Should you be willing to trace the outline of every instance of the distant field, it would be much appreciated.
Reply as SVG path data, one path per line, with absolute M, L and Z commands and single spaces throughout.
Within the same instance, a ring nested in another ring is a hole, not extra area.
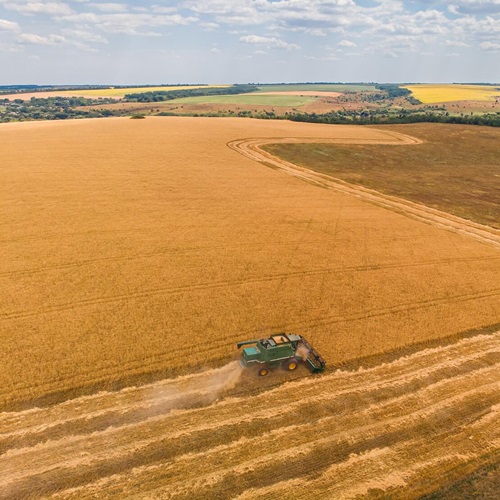
M 156 91 L 162 91 L 207 88 L 222 88 L 231 86 L 229 85 L 216 85 L 198 86 L 194 85 L 192 86 L 170 86 L 148 87 L 141 87 L 98 89 L 61 91 L 33 92 L 10 94 L 1 95 L 0 98 L 17 99 L 31 99 L 31 97 L 43 98 L 54 97 L 73 97 L 71 96 L 94 98 L 102 97 L 122 99 L 126 94 L 135 93 L 142 93 Z
M 127 94 L 134 93 L 141 93 L 159 91 L 182 90 L 188 89 L 209 88 L 222 88 L 231 86 L 229 85 L 214 85 L 198 86 L 194 85 L 192 86 L 161 86 L 157 87 L 123 88 L 100 90 L 91 91 L 84 93 L 87 95 L 92 95 L 108 97 L 122 97 Z
M 464 101 L 493 101 L 500 97 L 500 89 L 493 86 L 470 85 L 434 84 L 431 85 L 423 84 L 421 85 L 415 85 L 403 86 L 412 92 L 415 98 L 419 99 L 423 104 L 430 104 L 443 102 Z
M 320 144 L 278 144 L 265 147 L 267 151 L 288 161 L 343 180 L 421 203 L 481 223 L 500 228 L 500 158 L 499 154 L 500 130 L 494 128 L 437 124 L 416 124 L 386 127 L 387 129 L 412 135 L 424 139 L 424 144 L 410 148 L 397 148 L 381 145 L 356 145 L 352 146 Z
M 376 90 L 375 86 L 371 85 L 327 84 L 281 84 L 274 85 L 260 85 L 258 92 L 281 92 L 304 91 L 315 91 L 334 92 L 351 91 L 355 92 L 370 91 Z
M 202 104 L 230 104 L 253 105 L 281 106 L 290 107 L 299 107 L 315 100 L 315 97 L 307 97 L 288 95 L 258 95 L 252 94 L 231 95 L 211 96 L 189 97 L 170 101 L 171 103 Z

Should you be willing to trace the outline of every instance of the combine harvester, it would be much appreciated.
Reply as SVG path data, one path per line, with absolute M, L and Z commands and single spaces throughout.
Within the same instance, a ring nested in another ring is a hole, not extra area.
M 295 334 L 277 333 L 266 339 L 244 341 L 237 344 L 238 349 L 245 345 L 255 344 L 255 346 L 243 349 L 240 363 L 243 368 L 253 367 L 257 367 L 259 376 L 266 376 L 270 370 L 279 367 L 283 367 L 287 370 L 292 371 L 298 368 L 300 362 L 306 363 L 312 372 L 315 373 L 323 371 L 326 363 L 319 353 L 314 349 L 304 337 Z

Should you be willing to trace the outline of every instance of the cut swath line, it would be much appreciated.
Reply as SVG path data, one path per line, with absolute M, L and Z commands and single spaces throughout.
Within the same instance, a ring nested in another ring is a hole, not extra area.
M 285 143 L 349 143 L 342 140 L 326 140 L 306 138 L 253 138 L 251 139 L 242 139 L 229 142 L 227 146 L 248 158 L 264 164 L 270 164 L 293 176 L 363 200 L 406 216 L 434 226 L 467 236 L 488 244 L 500 247 L 500 231 L 490 227 L 465 219 L 416 203 L 393 196 L 387 195 L 374 190 L 351 184 L 336 178 L 321 174 L 278 158 L 262 150 L 262 146 L 270 144 Z M 415 145 L 423 142 L 418 139 L 396 133 L 390 133 L 395 140 L 374 142 L 381 144 L 406 145 Z M 362 144 L 368 142 L 354 139 L 351 144 Z

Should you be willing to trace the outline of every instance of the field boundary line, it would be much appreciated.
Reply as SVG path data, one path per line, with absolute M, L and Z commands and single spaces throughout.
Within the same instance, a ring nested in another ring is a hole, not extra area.
M 330 144 L 376 144 L 397 146 L 402 145 L 417 145 L 423 142 L 419 139 L 394 132 L 386 132 L 391 139 L 384 141 L 379 139 L 375 140 L 349 138 L 345 139 L 335 138 L 330 139 L 318 138 L 285 137 L 267 138 L 247 138 L 234 140 L 227 143 L 229 148 L 248 158 L 271 168 L 276 168 L 292 176 L 317 186 L 352 196 L 375 205 L 442 229 L 457 233 L 500 248 L 500 230 L 481 224 L 417 203 L 343 181 L 340 179 L 305 168 L 279 158 L 263 150 L 262 147 L 271 144 L 325 143 Z

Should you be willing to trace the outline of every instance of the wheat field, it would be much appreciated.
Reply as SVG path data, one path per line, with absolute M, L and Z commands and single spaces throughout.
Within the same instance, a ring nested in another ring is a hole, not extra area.
M 500 258 L 497 248 L 407 217 L 352 196 L 321 188 L 258 163 L 227 147 L 227 142 L 248 137 L 319 137 L 343 141 L 403 143 L 402 139 L 378 129 L 229 119 L 151 118 L 141 121 L 118 119 L 2 125 L 1 210 L 1 338 L 4 355 L 0 373 L 0 408 L 14 408 L 40 401 L 54 401 L 103 388 L 111 388 L 224 364 L 235 355 L 235 342 L 283 329 L 307 335 L 332 367 L 346 361 L 496 323 L 500 319 L 499 285 Z M 419 147 L 401 144 L 393 147 Z
M 84 499 L 89 498 L 122 499 L 214 499 L 371 498 L 420 498 L 427 493 L 449 491 L 439 498 L 469 498 L 482 493 L 484 498 L 495 498 L 495 480 L 500 449 L 498 421 L 500 406 L 500 332 L 463 339 L 448 345 L 424 349 L 390 362 L 359 370 L 339 370 L 320 377 L 306 376 L 274 386 L 261 381 L 258 387 L 238 371 L 237 361 L 220 368 L 114 392 L 101 392 L 44 408 L 0 414 L 0 498 L 8 500 L 30 498 Z
M 487 481 L 498 470 L 500 443 L 498 428 L 499 397 L 500 232 L 308 171 L 268 155 L 259 147 L 272 141 L 390 144 L 395 148 L 419 148 L 421 140 L 386 129 L 241 119 L 150 117 L 144 120 L 116 119 L 2 124 L 0 183 L 0 345 L 0 500 L 32 498 L 235 498 L 248 499 L 388 497 L 412 499 L 431 492 L 493 492 L 494 484 Z M 239 368 L 235 343 L 282 330 L 304 334 L 328 362 L 325 373 L 313 376 L 303 367 L 292 373 L 277 371 L 263 379 Z

